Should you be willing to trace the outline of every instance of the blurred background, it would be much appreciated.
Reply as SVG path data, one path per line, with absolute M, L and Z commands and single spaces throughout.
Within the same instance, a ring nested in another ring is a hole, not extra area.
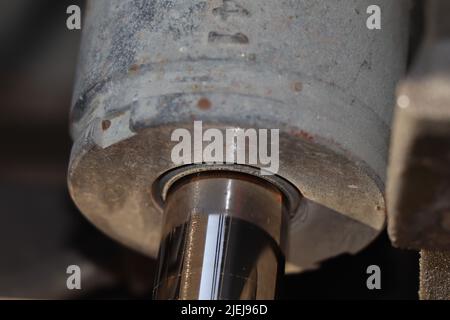
M 154 268 L 153 261 L 123 247 L 100 233 L 77 211 L 68 194 L 66 183 L 66 172 L 71 145 L 68 127 L 70 102 L 81 31 L 66 29 L 67 7 L 72 4 L 84 7 L 84 1 L 49 0 L 0 0 L 0 298 L 54 298 L 58 299 L 151 298 Z M 279 297 L 286 299 L 417 299 L 419 270 L 417 252 L 393 249 L 385 233 L 366 250 L 355 256 L 341 256 L 327 262 L 318 270 L 299 275 L 286 276 Z M 66 286 L 66 267 L 74 263 L 82 268 L 82 290 L 68 290 Z M 366 286 L 366 267 L 374 264 L 380 266 L 382 273 L 382 290 L 369 291 Z M 420 31 L 420 24 L 415 24 L 416 31 Z M 420 5 L 416 10 L 420 15 Z

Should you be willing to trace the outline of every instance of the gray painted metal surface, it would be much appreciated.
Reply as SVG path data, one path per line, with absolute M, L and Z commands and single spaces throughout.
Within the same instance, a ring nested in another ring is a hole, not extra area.
M 289 232 L 288 271 L 311 268 L 324 259 L 346 252 L 356 253 L 376 237 L 385 225 L 384 180 L 395 84 L 404 71 L 407 42 L 409 1 L 297 1 L 291 0 L 217 1 L 139 1 L 97 0 L 88 3 L 81 54 L 71 116 L 71 127 L 74 143 L 68 177 L 71 195 L 82 212 L 102 230 L 119 241 L 153 257 L 157 255 L 161 237 L 162 213 L 155 192 L 158 180 L 164 173 L 177 168 L 171 161 L 170 152 L 175 143 L 169 140 L 174 128 L 192 128 L 193 120 L 202 120 L 205 126 L 224 129 L 230 127 L 280 129 L 280 167 L 278 181 L 287 181 L 297 188 L 307 200 L 293 214 Z M 366 8 L 377 3 L 383 11 L 383 30 L 373 31 L 366 29 Z M 259 170 L 244 165 L 223 168 L 257 174 Z M 208 170 L 208 165 L 185 168 L 191 171 Z

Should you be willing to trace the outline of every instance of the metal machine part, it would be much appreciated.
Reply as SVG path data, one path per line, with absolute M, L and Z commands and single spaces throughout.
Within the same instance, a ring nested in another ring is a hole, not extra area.
M 448 18 L 450 2 L 442 0 L 426 0 L 426 30 L 421 49 L 409 75 L 401 84 L 398 90 L 397 106 L 392 139 L 387 194 L 389 206 L 389 233 L 392 243 L 398 247 L 422 250 L 421 259 L 421 287 L 420 294 L 422 299 L 450 299 L 449 284 L 450 280 L 449 269 L 450 231 L 450 62 L 450 24 Z
M 450 252 L 446 251 L 435 251 L 421 250 L 420 267 L 420 299 L 425 300 L 450 300 Z
M 301 205 L 293 207 L 287 233 L 286 268 L 288 272 L 315 268 L 321 261 L 343 253 L 356 253 L 369 244 L 385 226 L 384 177 L 395 84 L 404 72 L 408 33 L 409 1 L 286 1 L 265 0 L 246 2 L 236 0 L 184 1 L 163 0 L 151 1 L 96 0 L 87 5 L 80 60 L 71 116 L 71 130 L 74 142 L 68 176 L 70 192 L 79 209 L 98 227 L 115 239 L 152 257 L 158 256 L 164 222 L 164 194 L 154 194 L 168 174 L 176 173 L 172 180 L 197 172 L 220 169 L 259 176 L 261 164 L 210 166 L 204 163 L 180 168 L 171 161 L 171 151 L 175 144 L 170 135 L 177 127 L 192 130 L 194 120 L 202 120 L 205 127 L 223 130 L 237 128 L 280 129 L 279 154 L 280 159 L 278 175 L 273 177 L 273 181 L 287 181 L 303 198 Z M 365 11 L 374 3 L 383 9 L 383 33 L 367 29 Z
M 427 1 L 427 27 L 422 47 L 409 75 L 400 85 L 398 91 L 398 100 L 392 138 L 387 195 L 389 199 L 389 231 L 392 242 L 397 246 L 416 249 L 443 250 L 450 250 L 450 156 L 449 152 L 450 148 L 450 24 L 447 18 L 450 7 L 449 1 Z
M 155 290 L 155 298 L 163 299 L 271 299 L 275 297 L 278 276 L 284 273 L 282 246 L 284 241 L 288 210 L 285 197 L 281 191 L 267 181 L 248 175 L 219 171 L 196 174 L 186 177 L 170 189 L 165 210 L 165 223 L 159 257 L 160 267 Z

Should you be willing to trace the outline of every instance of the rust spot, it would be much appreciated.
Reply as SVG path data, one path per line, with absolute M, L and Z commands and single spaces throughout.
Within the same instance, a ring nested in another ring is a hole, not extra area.
M 102 130 L 105 131 L 109 129 L 111 125 L 111 121 L 109 120 L 103 120 L 102 123 Z
M 140 67 L 138 64 L 134 64 L 129 67 L 129 72 L 132 73 L 137 73 L 139 71 Z
M 212 104 L 210 100 L 206 98 L 202 98 L 198 101 L 197 106 L 198 108 L 202 110 L 209 110 L 211 108 Z
M 293 131 L 292 133 L 294 136 L 299 137 L 305 140 L 309 141 L 313 141 L 314 139 L 313 135 L 303 130 L 299 130 L 301 131 Z
M 281 195 L 277 195 L 276 198 L 277 203 L 281 204 L 283 200 L 283 197 Z
M 294 82 L 292 85 L 292 89 L 296 92 L 301 92 L 303 90 L 303 86 L 302 82 L 298 81 Z

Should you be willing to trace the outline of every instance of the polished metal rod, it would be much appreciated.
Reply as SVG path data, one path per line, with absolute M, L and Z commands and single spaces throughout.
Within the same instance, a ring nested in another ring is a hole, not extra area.
M 233 299 L 273 299 L 276 293 L 278 277 L 284 272 L 282 245 L 287 211 L 283 194 L 271 184 L 259 178 L 241 174 L 226 172 L 211 172 L 184 178 L 169 190 L 165 208 L 165 226 L 159 256 L 159 269 L 154 294 L 155 299 L 198 299 L 202 300 Z

